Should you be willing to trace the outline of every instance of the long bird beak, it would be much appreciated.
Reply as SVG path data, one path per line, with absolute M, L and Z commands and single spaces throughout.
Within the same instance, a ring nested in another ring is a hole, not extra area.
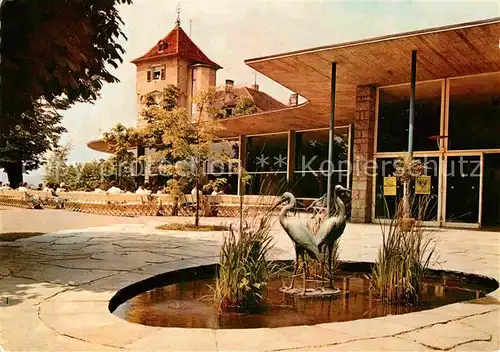
M 286 201 L 288 199 L 282 198 L 270 209 L 270 211 L 274 211 L 277 207 Z

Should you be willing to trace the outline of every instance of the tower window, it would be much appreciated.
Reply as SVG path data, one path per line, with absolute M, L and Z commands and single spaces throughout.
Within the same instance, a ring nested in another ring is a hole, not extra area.
M 161 77 L 161 69 L 159 68 L 155 68 L 153 71 L 153 79 L 155 80 L 159 80 Z
M 156 66 L 152 67 L 152 69 L 148 71 L 147 75 L 147 80 L 148 82 L 152 80 L 165 80 L 166 75 L 165 72 L 165 65 L 161 65 L 163 66 Z

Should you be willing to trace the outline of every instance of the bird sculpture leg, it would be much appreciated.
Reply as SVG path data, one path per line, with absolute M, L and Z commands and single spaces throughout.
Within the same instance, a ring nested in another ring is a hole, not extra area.
M 289 289 L 289 290 L 293 289 L 295 277 L 296 273 L 297 274 L 299 262 L 298 261 L 299 257 L 299 253 L 297 247 L 295 250 L 296 254 L 295 265 L 294 271 L 292 277 L 291 283 Z
M 333 244 L 329 244 L 331 245 L 328 245 L 328 268 L 329 274 L 330 286 L 328 286 L 332 289 L 334 288 L 333 283 L 332 263 L 332 258 Z
M 323 255 L 323 258 L 320 259 L 320 270 L 321 280 L 324 281 L 325 277 L 326 256 L 327 255 Z M 321 245 L 319 248 L 320 254 L 322 254 L 324 249 L 325 249 L 325 245 Z
M 302 257 L 303 276 L 302 294 L 303 295 L 305 296 L 306 290 L 306 276 L 307 266 L 305 256 L 305 252 L 303 251 L 301 255 Z

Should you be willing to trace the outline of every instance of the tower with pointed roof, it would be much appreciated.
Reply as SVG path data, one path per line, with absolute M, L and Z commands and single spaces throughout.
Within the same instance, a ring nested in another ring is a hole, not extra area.
M 209 87 L 216 85 L 216 71 L 221 67 L 206 56 L 181 28 L 179 18 L 177 18 L 176 25 L 169 34 L 157 42 L 155 46 L 142 56 L 132 61 L 136 66 L 136 82 L 137 104 L 139 111 L 141 106 L 141 96 L 153 92 L 161 92 L 169 85 L 176 85 L 180 91 L 179 105 L 188 109 L 189 114 L 193 114 L 195 107 L 192 98 Z M 138 127 L 145 124 L 139 112 L 137 122 Z

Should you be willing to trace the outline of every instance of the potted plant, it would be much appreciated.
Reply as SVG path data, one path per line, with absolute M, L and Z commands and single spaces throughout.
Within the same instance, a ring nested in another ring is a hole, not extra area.
M 395 163 L 395 176 L 397 177 L 398 181 L 402 183 L 404 187 L 403 204 L 403 208 L 400 226 L 403 231 L 409 231 L 414 224 L 415 220 L 412 215 L 410 200 L 410 188 L 411 182 L 424 173 L 425 165 L 419 160 L 415 159 L 410 155 L 405 155 L 397 159 Z

